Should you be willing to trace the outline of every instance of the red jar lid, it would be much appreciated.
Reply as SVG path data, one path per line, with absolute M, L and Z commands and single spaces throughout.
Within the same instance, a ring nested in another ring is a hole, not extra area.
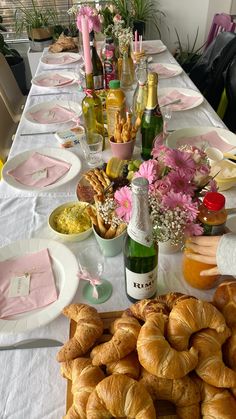
M 225 196 L 217 192 L 208 192 L 205 196 L 203 200 L 203 203 L 209 210 L 214 211 L 218 211 L 225 207 Z

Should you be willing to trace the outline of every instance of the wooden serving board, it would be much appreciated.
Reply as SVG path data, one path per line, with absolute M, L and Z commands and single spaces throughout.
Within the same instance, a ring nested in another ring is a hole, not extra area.
M 104 332 L 102 336 L 97 343 L 102 343 L 108 341 L 111 337 L 109 330 L 110 325 L 113 321 L 121 316 L 123 312 L 121 311 L 116 311 L 112 312 L 100 313 L 102 319 L 104 324 Z M 177 415 L 175 413 L 175 407 L 170 403 L 166 401 L 158 401 L 158 406 L 159 407 L 155 406 L 158 413 L 158 417 L 160 417 L 163 419 L 177 419 Z M 71 392 L 71 381 L 68 379 L 67 386 L 66 409 L 66 413 L 73 402 L 73 396 Z M 75 331 L 76 327 L 76 323 L 72 320 L 70 324 L 70 338 L 74 336 Z

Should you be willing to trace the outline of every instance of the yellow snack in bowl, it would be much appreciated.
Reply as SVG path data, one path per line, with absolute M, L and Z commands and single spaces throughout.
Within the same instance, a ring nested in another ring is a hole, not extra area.
M 70 234 L 81 233 L 91 228 L 92 223 L 90 217 L 85 209 L 84 211 L 79 205 L 75 205 L 62 209 L 59 213 L 55 215 L 54 219 L 55 229 L 60 233 L 66 234 Z

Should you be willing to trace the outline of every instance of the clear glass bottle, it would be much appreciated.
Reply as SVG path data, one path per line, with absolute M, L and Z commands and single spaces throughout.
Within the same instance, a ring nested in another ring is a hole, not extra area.
M 148 199 L 148 181 L 144 178 L 133 178 L 132 185 L 132 215 L 128 227 L 124 247 L 125 284 L 126 288 L 126 294 L 130 301 L 135 302 L 142 299 L 155 297 L 157 288 L 157 272 L 158 250 L 157 246 L 153 243 L 152 232 L 152 226 L 149 214 Z
M 101 60 L 97 52 L 96 46 L 95 44 L 94 33 L 93 30 L 90 34 L 90 46 L 92 65 L 93 69 L 93 73 L 94 89 L 97 90 L 102 89 L 104 88 L 104 84 L 103 67 Z
M 120 78 L 121 84 L 121 88 L 125 90 L 127 90 L 131 89 L 133 84 L 134 78 L 134 70 L 132 67 L 133 63 L 132 59 L 129 55 L 128 51 L 124 51 L 122 55 L 122 64 Z
M 101 134 L 104 139 L 104 131 L 103 112 L 102 103 L 100 98 L 96 94 L 94 90 L 93 73 L 89 74 L 86 74 L 86 87 L 85 91 L 86 95 L 82 101 L 82 109 L 84 121 L 87 137 L 88 138 L 91 133 L 97 133 Z
M 147 160 L 151 158 L 151 151 L 153 147 L 153 142 L 156 136 L 163 131 L 163 120 L 162 115 L 159 108 L 157 91 L 158 83 L 158 77 L 157 73 L 148 73 L 148 92 L 147 103 L 146 107 L 142 116 L 141 126 L 142 146 L 142 150 L 141 155 L 144 160 Z
M 222 194 L 215 192 L 210 192 L 205 195 L 202 203 L 199 208 L 198 220 L 201 222 L 204 232 L 203 234 L 207 236 L 216 235 L 220 235 L 224 234 L 225 230 L 225 225 L 227 218 L 227 213 L 225 209 L 225 198 Z M 186 248 L 183 257 L 183 272 L 184 278 L 192 287 L 200 289 L 209 289 L 215 286 L 215 284 L 219 277 L 218 275 L 205 276 L 201 276 L 200 273 L 201 271 L 210 269 L 215 266 L 190 259 L 185 255 L 193 250 Z
M 147 93 L 148 95 L 147 82 L 148 71 L 147 64 L 147 59 L 142 57 L 136 71 L 136 76 L 138 81 L 133 97 L 133 113 L 136 119 L 139 117 L 141 121 L 142 116 L 147 104 Z

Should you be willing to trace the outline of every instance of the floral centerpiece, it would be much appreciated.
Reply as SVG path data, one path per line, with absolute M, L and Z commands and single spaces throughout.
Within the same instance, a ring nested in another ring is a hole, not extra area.
M 88 20 L 88 25 L 90 34 L 92 31 L 96 32 L 100 32 L 101 30 L 101 22 L 99 12 L 96 8 L 90 6 L 86 6 L 74 5 L 69 9 L 67 13 L 70 15 L 75 15 L 76 17 L 76 25 L 80 32 L 82 32 L 82 16 L 86 16 Z
M 210 175 L 210 166 L 204 151 L 194 146 L 185 146 L 180 149 L 171 149 L 163 145 L 157 143 L 152 151 L 153 159 L 143 162 L 134 176 L 145 177 L 149 183 L 149 196 L 150 214 L 153 225 L 153 237 L 156 242 L 164 242 L 169 240 L 171 244 L 175 245 L 182 242 L 187 237 L 191 235 L 201 235 L 203 230 L 197 219 L 199 203 L 206 192 L 212 191 L 216 191 L 216 184 Z M 131 198 L 131 190 L 129 186 L 125 186 L 116 192 L 114 196 L 116 201 L 116 212 L 118 216 L 128 223 L 130 219 L 132 207 Z

